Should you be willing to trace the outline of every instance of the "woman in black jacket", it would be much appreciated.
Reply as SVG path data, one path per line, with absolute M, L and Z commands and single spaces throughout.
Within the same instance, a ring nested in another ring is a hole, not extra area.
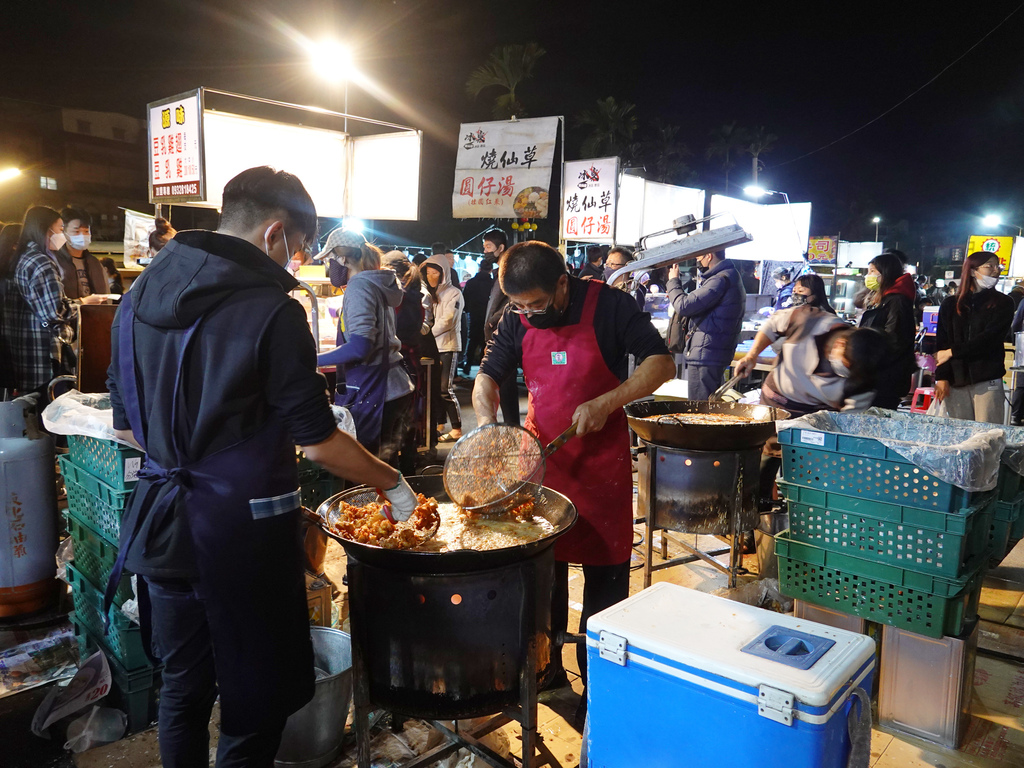
M 994 423 L 1003 423 L 1005 400 L 1002 378 L 1005 374 L 1003 342 L 1013 319 L 1014 310 L 1011 298 L 994 290 L 1001 270 L 998 257 L 988 252 L 974 252 L 964 262 L 959 290 L 956 295 L 947 297 L 940 306 L 936 335 L 937 360 L 935 394 L 945 415 L 956 418 Z
M 905 395 L 909 393 L 912 384 L 911 377 L 917 368 L 914 350 L 916 327 L 913 302 L 916 297 L 916 286 L 912 277 L 904 272 L 904 260 L 898 252 L 887 251 L 871 259 L 865 285 L 872 292 L 868 302 L 868 308 L 861 317 L 860 327 L 876 329 L 884 333 L 889 346 L 888 353 L 879 369 L 876 394 L 873 406 L 895 410 Z

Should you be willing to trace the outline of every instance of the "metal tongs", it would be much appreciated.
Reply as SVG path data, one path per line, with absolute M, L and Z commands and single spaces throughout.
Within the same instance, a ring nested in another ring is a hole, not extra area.
M 734 376 L 712 393 L 708 398 L 708 402 L 725 402 L 724 396 L 737 382 L 746 377 L 746 374 Z

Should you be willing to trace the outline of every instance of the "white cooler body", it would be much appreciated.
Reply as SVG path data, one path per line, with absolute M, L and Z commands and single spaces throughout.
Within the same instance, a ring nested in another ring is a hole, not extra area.
M 660 583 L 590 618 L 587 627 L 588 663 L 589 765 L 597 768 L 678 766 L 720 768 L 742 758 L 762 768 L 845 768 L 850 749 L 847 715 L 851 705 L 851 691 L 859 686 L 870 692 L 874 663 L 875 643 L 866 636 L 767 611 L 667 583 Z M 752 644 L 753 653 L 742 650 Z

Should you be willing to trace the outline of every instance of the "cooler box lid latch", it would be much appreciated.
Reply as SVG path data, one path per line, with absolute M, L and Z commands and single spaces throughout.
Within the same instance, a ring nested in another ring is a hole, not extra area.
M 598 647 L 600 658 L 613 662 L 621 666 L 626 666 L 626 652 L 627 642 L 626 638 L 618 636 L 603 630 L 600 633 Z
M 765 685 L 761 685 L 759 689 L 758 702 L 758 715 L 788 726 L 793 725 L 793 709 L 794 695 Z

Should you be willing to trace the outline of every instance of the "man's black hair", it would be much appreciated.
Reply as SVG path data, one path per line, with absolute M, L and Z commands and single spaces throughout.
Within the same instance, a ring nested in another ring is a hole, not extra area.
M 62 209 L 60 213 L 61 219 L 66 227 L 73 220 L 79 220 L 80 226 L 91 227 L 92 221 L 90 214 L 81 209 L 74 208 L 69 206 Z
M 587 247 L 586 252 L 586 256 L 589 263 L 595 263 L 604 257 L 604 249 L 600 246 L 592 245 Z
M 612 253 L 621 253 L 626 261 L 632 261 L 634 256 L 633 252 L 625 246 L 615 245 L 608 250 L 607 256 L 610 257 Z
M 549 294 L 553 294 L 560 278 L 568 273 L 562 253 L 542 241 L 531 240 L 514 245 L 502 255 L 499 264 L 499 282 L 504 293 L 511 296 L 539 289 Z
M 431 249 L 432 255 L 442 255 L 448 252 L 449 249 L 446 243 L 439 241 L 432 243 Z
M 506 233 L 500 228 L 495 227 L 488 230 L 483 234 L 482 239 L 495 245 L 495 247 L 508 247 L 508 239 Z
M 429 256 L 423 251 L 419 251 L 416 255 L 412 257 L 412 262 L 418 266 L 425 262 Z
M 308 243 L 314 243 L 317 235 L 317 219 L 314 203 L 299 178 L 293 174 L 266 166 L 261 166 L 248 169 L 238 174 L 225 185 L 222 198 L 221 227 L 239 231 L 248 231 L 267 219 L 284 214 L 286 230 L 290 227 Z M 293 247 L 298 247 L 298 242 L 289 244 Z

